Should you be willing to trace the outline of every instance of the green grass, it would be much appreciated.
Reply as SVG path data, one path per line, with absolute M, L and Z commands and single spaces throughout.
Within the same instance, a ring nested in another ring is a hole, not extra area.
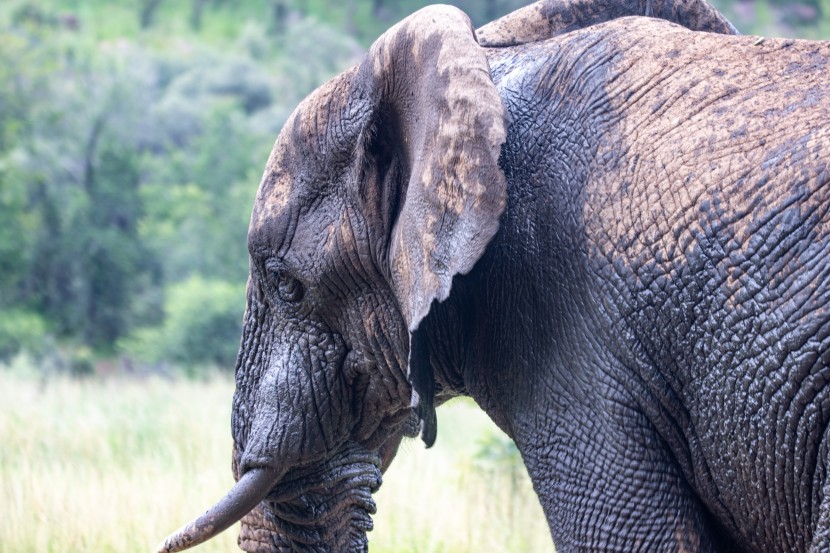
M 147 552 L 171 531 L 198 514 L 227 491 L 231 485 L 229 411 L 233 383 L 220 377 L 206 382 L 114 379 L 82 382 L 56 378 L 46 383 L 0 370 L 0 553 L 88 551 L 105 552 Z M 522 468 L 481 455 L 480 439 L 504 443 L 488 418 L 469 401 L 457 401 L 439 409 L 439 436 L 435 448 L 426 451 L 418 441 L 404 443 L 377 496 L 379 513 L 370 540 L 372 553 L 410 552 L 553 551 L 540 507 Z M 233 529 L 193 551 L 204 553 L 236 550 L 237 529 Z

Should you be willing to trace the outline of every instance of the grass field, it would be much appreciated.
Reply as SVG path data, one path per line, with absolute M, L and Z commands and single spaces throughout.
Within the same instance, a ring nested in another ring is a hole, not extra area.
M 102 552 L 148 552 L 171 531 L 205 509 L 231 487 L 229 411 L 232 383 L 220 377 L 206 382 L 114 379 L 82 382 L 55 378 L 47 383 L 0 372 L 0 553 L 89 551 Z M 508 461 L 512 456 L 490 421 L 469 401 L 457 401 L 439 409 L 439 436 L 435 447 L 427 452 L 418 441 L 404 444 L 377 497 L 379 511 L 370 538 L 371 553 L 419 552 L 553 551 L 540 508 L 522 467 Z M 194 550 L 203 553 L 236 550 L 236 529 Z

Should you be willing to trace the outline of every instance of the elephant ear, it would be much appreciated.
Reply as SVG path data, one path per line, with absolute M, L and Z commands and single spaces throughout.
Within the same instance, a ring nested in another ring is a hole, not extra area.
M 506 182 L 497 160 L 506 134 L 505 110 L 491 77 L 484 50 L 477 43 L 470 20 L 461 10 L 448 6 L 433 6 L 420 10 L 390 29 L 374 43 L 359 69 L 359 81 L 370 84 L 373 108 L 371 130 L 365 135 L 368 150 L 385 152 L 386 161 L 371 163 L 386 167 L 386 175 L 374 181 L 386 190 L 374 191 L 373 196 L 386 198 L 384 209 L 393 212 L 384 217 L 388 234 L 387 259 L 391 281 L 409 330 L 413 332 L 428 312 L 433 301 L 442 301 L 449 296 L 453 275 L 469 273 L 498 229 L 499 218 L 505 206 Z
M 382 244 L 388 276 L 410 333 L 409 378 L 413 388 L 412 405 L 421 422 L 421 435 L 428 448 L 435 439 L 434 378 L 426 338 L 418 327 L 434 303 L 448 298 L 454 275 L 469 273 L 495 234 L 506 202 L 506 180 L 497 160 L 506 136 L 506 112 L 491 77 L 484 50 L 478 45 L 469 17 L 451 6 L 433 6 L 420 10 L 387 31 L 373 45 L 357 72 L 357 90 L 352 90 L 353 119 L 368 120 L 361 133 L 360 194 L 377 235 L 372 242 Z

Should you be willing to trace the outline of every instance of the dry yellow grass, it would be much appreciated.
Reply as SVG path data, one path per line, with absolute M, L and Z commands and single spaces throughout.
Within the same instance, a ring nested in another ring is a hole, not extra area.
M 56 379 L 43 386 L 35 379 L 17 377 L 0 370 L 0 553 L 89 551 L 102 552 L 148 552 L 171 531 L 194 516 L 224 494 L 232 484 L 230 472 L 230 405 L 232 382 L 219 378 L 207 382 L 111 379 L 104 382 L 84 382 Z M 426 451 L 418 441 L 404 445 L 377 497 L 379 511 L 370 540 L 371 553 L 412 552 L 553 551 L 540 508 L 522 469 L 518 479 L 509 466 L 482 466 L 475 454 L 478 437 L 495 431 L 487 418 L 469 402 L 458 402 L 439 409 L 439 437 L 435 448 Z M 197 553 L 236 551 L 236 529 L 231 529 L 220 537 L 193 550 Z

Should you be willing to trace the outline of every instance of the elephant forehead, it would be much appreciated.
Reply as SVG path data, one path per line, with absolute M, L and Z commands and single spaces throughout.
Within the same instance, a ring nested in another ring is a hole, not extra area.
M 255 200 L 250 226 L 250 232 L 260 231 L 270 221 L 275 219 L 286 210 L 292 190 L 292 175 L 284 165 L 290 149 L 282 132 L 276 142 L 266 166 Z
M 253 234 L 262 233 L 275 225 L 279 227 L 279 220 L 289 216 L 315 198 L 326 193 L 333 180 L 332 176 L 338 166 L 342 164 L 357 131 L 347 124 L 353 119 L 349 99 L 354 68 L 328 81 L 313 92 L 297 106 L 283 127 L 270 154 L 255 200 L 249 232 Z
M 298 206 L 293 201 L 281 208 L 273 204 L 266 204 L 260 210 L 255 210 L 249 232 L 249 249 L 262 255 L 276 255 L 291 261 L 292 265 L 309 269 L 316 266 L 327 265 L 332 257 L 354 249 L 356 245 L 351 229 L 345 219 L 342 200 L 333 194 L 320 202 L 314 202 L 313 210 L 309 205 Z

